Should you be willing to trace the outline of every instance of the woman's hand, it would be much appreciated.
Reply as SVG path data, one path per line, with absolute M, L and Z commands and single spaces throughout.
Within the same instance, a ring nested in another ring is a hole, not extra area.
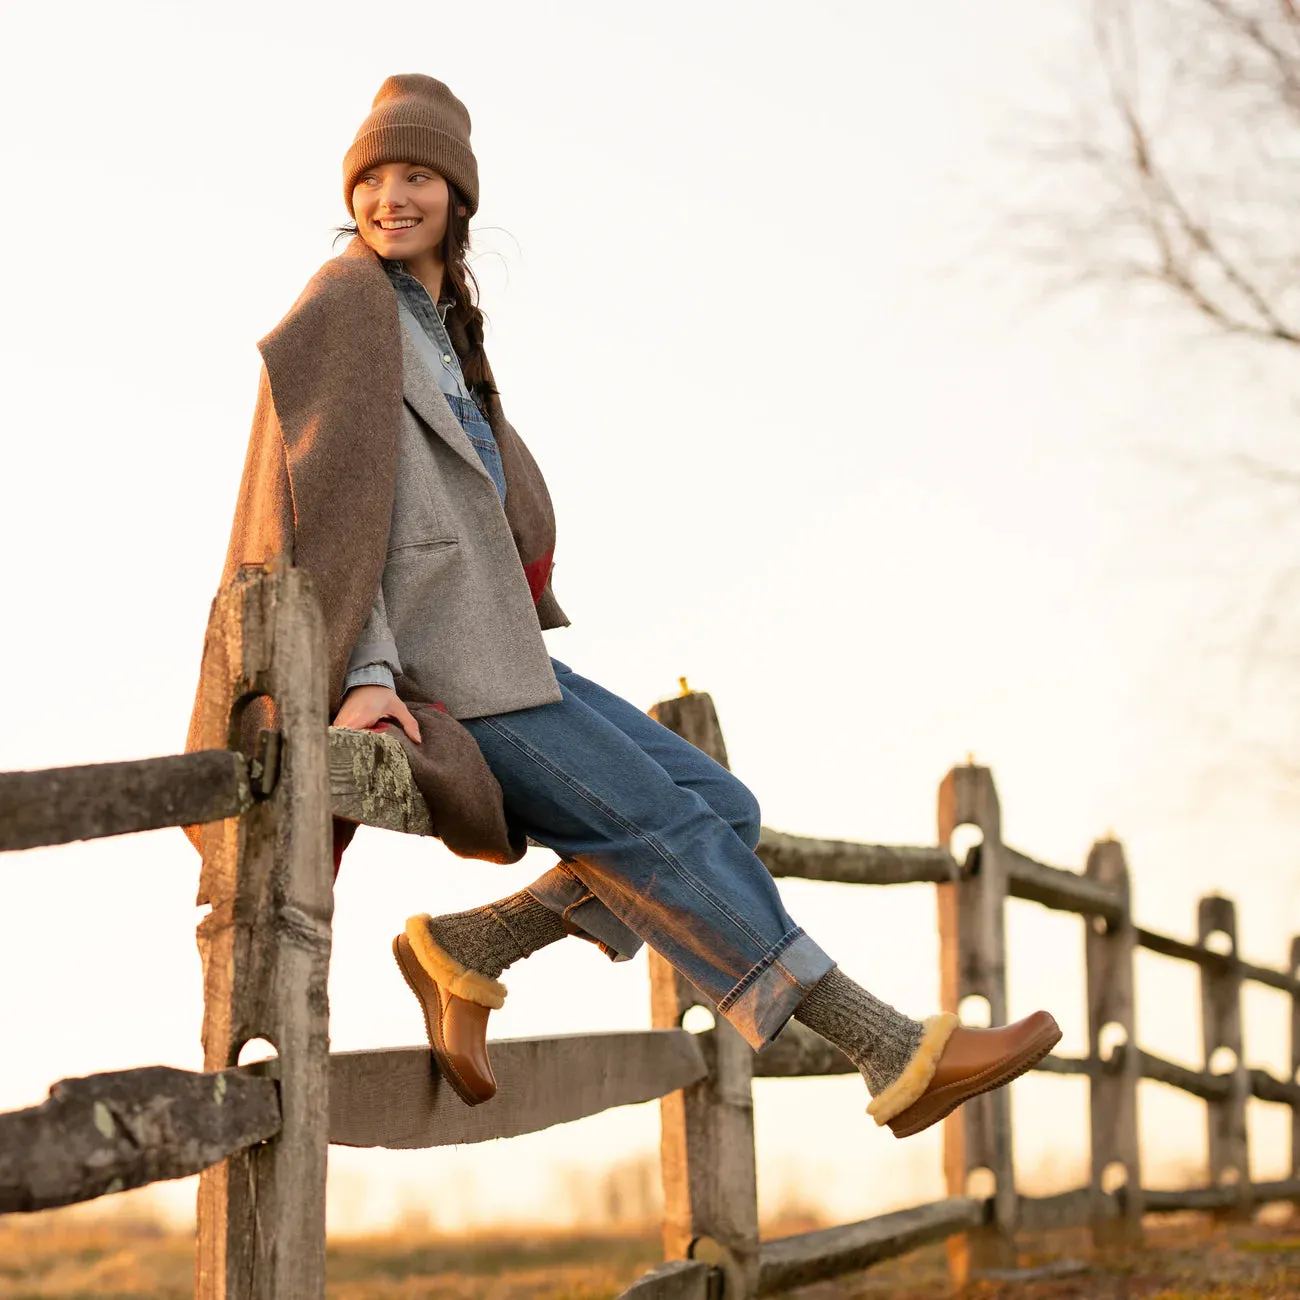
M 348 691 L 338 712 L 331 725 L 357 729 L 371 729 L 380 719 L 389 718 L 397 721 L 407 736 L 415 743 L 420 743 L 421 737 L 417 722 L 405 704 L 391 688 L 379 685 L 360 685 Z

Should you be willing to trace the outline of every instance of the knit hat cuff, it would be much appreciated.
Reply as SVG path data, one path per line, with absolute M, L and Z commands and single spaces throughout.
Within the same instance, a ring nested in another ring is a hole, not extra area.
M 370 168 L 389 161 L 407 161 L 428 166 L 436 170 L 457 187 L 466 203 L 469 215 L 473 215 L 477 207 L 477 166 L 473 153 L 463 142 L 447 132 L 431 126 L 412 123 L 386 123 L 358 136 L 348 150 L 344 158 L 345 197 L 349 214 L 354 216 L 352 194 L 359 177 Z

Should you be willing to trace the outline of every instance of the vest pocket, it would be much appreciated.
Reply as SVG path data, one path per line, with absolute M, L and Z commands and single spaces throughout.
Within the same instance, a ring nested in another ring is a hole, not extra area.
M 458 546 L 460 538 L 454 537 L 439 538 L 406 542 L 389 547 L 387 554 L 388 558 L 397 557 L 404 557 L 410 555 Z

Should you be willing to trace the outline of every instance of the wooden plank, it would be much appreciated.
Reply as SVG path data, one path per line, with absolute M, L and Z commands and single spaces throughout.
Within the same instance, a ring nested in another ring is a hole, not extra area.
M 704 1261 L 674 1260 L 662 1265 L 641 1277 L 619 1296 L 619 1300 L 712 1300 L 716 1296 L 721 1296 L 720 1270 Z
M 1096 1067 L 1094 1062 L 1089 1058 L 1063 1057 L 1053 1053 L 1044 1058 L 1032 1068 L 1037 1071 L 1087 1076 L 1093 1073 Z
M 1176 939 L 1150 930 L 1139 928 L 1136 932 L 1139 945 L 1166 956 L 1193 962 L 1200 966 L 1216 970 L 1225 970 L 1235 966 L 1242 979 L 1248 979 L 1300 997 L 1300 980 L 1293 974 L 1237 960 L 1230 956 L 1211 951 L 1198 944 Z
M 1261 1204 L 1273 1201 L 1300 1201 L 1300 1177 L 1291 1179 L 1258 1183 L 1253 1184 L 1253 1191 L 1256 1202 Z
M 1074 912 L 1087 916 L 1097 916 L 1116 923 L 1122 918 L 1124 906 L 1122 898 L 1113 885 L 1108 881 L 1043 864 L 1015 850 L 1004 846 L 1003 851 L 1007 864 L 1007 891 L 1010 896 L 1037 902 L 1049 908 Z
M 1181 940 L 1139 927 L 1136 932 L 1137 941 L 1140 946 L 1169 957 L 1191 961 L 1200 966 L 1226 966 L 1230 960 L 1222 955 L 1208 950 L 1197 944 Z
M 758 1283 L 759 1239 L 752 1091 L 754 1051 L 708 1000 L 658 954 L 650 953 L 652 1024 L 659 1029 L 677 1028 L 690 1006 L 707 1005 L 715 1017 L 715 1029 L 701 1045 L 710 1073 L 698 1083 L 665 1096 L 661 1102 L 661 1165 L 664 1194 L 664 1252 L 667 1259 L 694 1257 L 719 1265 L 725 1274 L 727 1300 L 748 1300 Z M 689 692 L 652 706 L 649 715 L 727 767 L 726 747 L 711 697 L 704 692 Z
M 0 1213 L 25 1212 L 71 1204 L 150 1183 L 194 1175 L 235 1151 L 274 1136 L 280 1130 L 280 1107 L 274 1083 L 245 1076 L 236 1069 L 207 1074 L 156 1066 L 61 1080 L 50 1087 L 48 1099 L 38 1106 L 0 1115 Z
M 1259 1099 L 1300 1108 L 1300 1085 L 1287 1083 L 1272 1076 L 1265 1070 L 1257 1068 L 1247 1070 L 1253 1095 Z
M 753 1076 L 758 1077 L 804 1077 L 860 1073 L 857 1066 L 835 1046 L 799 1021 L 791 1019 L 774 1040 L 756 1054 L 753 1063 Z
M 1241 1018 L 1241 976 L 1234 960 L 1221 967 L 1200 966 L 1203 1045 L 1207 1072 L 1214 1053 L 1224 1047 L 1232 1052 L 1236 1063 L 1228 1078 L 1230 1089 L 1224 1098 L 1207 1101 L 1210 1177 L 1215 1186 L 1233 1186 L 1237 1194 L 1232 1207 L 1235 1216 L 1247 1216 L 1251 1205 L 1246 1108 L 1252 1085 L 1244 1063 Z M 1209 895 L 1198 902 L 1198 943 L 1205 947 L 1208 936 L 1219 930 L 1231 940 L 1232 958 L 1237 954 L 1235 905 L 1227 898 Z
M 400 741 L 387 734 L 337 727 L 329 727 L 329 779 L 331 806 L 334 815 L 364 824 L 409 834 L 432 835 L 432 825 L 427 805 L 414 784 L 409 763 Z
M 263 1037 L 278 1050 L 283 1127 L 275 1141 L 232 1156 L 200 1175 L 195 1280 L 197 1300 L 323 1300 L 325 1283 L 325 1182 L 328 1145 L 328 969 L 333 893 L 327 746 L 324 629 L 309 577 L 279 562 L 271 571 L 245 566 L 215 598 L 205 640 L 200 688 L 199 735 L 204 747 L 219 748 L 233 733 L 250 753 L 250 735 L 276 726 L 282 736 L 278 780 L 272 793 L 238 817 L 202 826 L 203 863 L 198 900 L 212 907 L 197 929 L 204 970 L 204 1068 L 217 1071 L 236 1064 L 244 1043 Z
M 468 1108 L 439 1076 L 428 1047 L 406 1047 L 330 1054 L 330 1143 L 350 1146 L 407 1149 L 455 1145 L 518 1136 L 622 1106 L 653 1100 L 702 1079 L 708 1068 L 695 1036 L 682 1029 L 581 1034 L 491 1041 L 489 1050 L 500 1090 L 490 1102 Z
M 1088 1224 L 1095 1230 L 1098 1224 L 1123 1222 L 1123 1202 L 1129 1198 L 1101 1192 L 1091 1185 L 1050 1196 L 1019 1198 L 1019 1227 L 1026 1232 L 1049 1231 Z
M 1263 984 L 1294 995 L 1300 995 L 1300 980 L 1290 977 L 1285 973 L 1242 961 L 1237 964 L 1242 978 Z
M 861 1222 L 768 1241 L 762 1244 L 758 1295 L 770 1295 L 796 1287 L 862 1270 L 880 1261 L 906 1253 L 921 1246 L 977 1227 L 983 1222 L 987 1207 L 980 1200 L 958 1197 L 878 1216 Z
M 1116 1053 L 1112 1069 L 1099 1068 L 1089 1074 L 1091 1224 L 1094 1243 L 1098 1248 L 1142 1245 L 1142 1189 L 1138 1123 L 1138 1087 L 1141 1063 L 1137 1050 Z M 1089 1058 L 1105 1065 L 1101 1040 L 1110 1026 L 1122 1032 L 1124 1045 L 1136 1044 L 1134 953 L 1137 941 L 1131 914 L 1130 877 L 1122 846 L 1111 837 L 1093 844 L 1085 867 L 1087 880 L 1115 898 L 1118 910 L 1110 917 L 1096 913 L 1085 922 L 1085 961 L 1089 1043 Z M 1122 1169 L 1126 1191 L 1120 1216 L 1108 1215 L 1110 1170 Z
M 1233 1210 L 1237 1203 L 1237 1189 L 1233 1187 L 1206 1187 L 1189 1189 L 1144 1189 L 1147 1210 L 1163 1212 L 1188 1209 L 1209 1210 Z M 1256 1205 L 1279 1201 L 1300 1201 L 1300 1177 L 1287 1180 L 1257 1183 L 1252 1185 L 1252 1198 Z
M 1236 1187 L 1224 1186 L 1178 1190 L 1143 1189 L 1147 1212 L 1166 1212 L 1178 1210 L 1203 1210 L 1210 1211 L 1231 1209 L 1237 1203 L 1238 1195 Z
M 140 760 L 0 773 L 0 851 L 11 851 L 214 820 L 238 815 L 253 803 L 245 756 L 223 748 Z
M 1142 1050 L 1139 1055 L 1141 1077 L 1154 1080 L 1190 1093 L 1208 1102 L 1222 1102 L 1230 1096 L 1231 1084 L 1229 1078 L 1223 1075 L 1214 1075 L 1206 1071 L 1197 1071 L 1153 1055 Z
M 948 847 L 958 825 L 975 824 L 983 833 L 976 868 L 956 882 L 937 885 L 940 943 L 942 1009 L 957 1012 L 964 997 L 981 994 L 988 1001 L 992 1026 L 1007 1023 L 1005 916 L 1007 872 L 1002 842 L 998 796 L 989 768 L 972 764 L 951 769 L 940 785 L 937 812 L 938 843 Z M 1016 1266 L 1015 1236 L 1016 1204 L 1009 1088 L 1000 1088 L 970 1099 L 943 1120 L 945 1179 L 949 1197 L 965 1197 L 969 1175 L 976 1169 L 987 1168 L 995 1178 L 994 1211 L 990 1225 L 949 1241 L 948 1254 L 951 1280 L 962 1286 L 980 1269 Z
M 756 852 L 773 876 L 848 883 L 881 885 L 951 881 L 958 877 L 958 867 L 947 849 L 934 846 L 919 847 L 863 844 L 858 842 L 821 839 L 790 834 L 763 827 Z

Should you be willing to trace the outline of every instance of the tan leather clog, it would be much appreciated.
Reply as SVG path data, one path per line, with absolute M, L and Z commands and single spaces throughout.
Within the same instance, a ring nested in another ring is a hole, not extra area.
M 877 1123 L 886 1123 L 898 1138 L 914 1135 L 944 1118 L 967 1099 L 1005 1085 L 1035 1066 L 1060 1040 L 1062 1034 L 1053 1016 L 1042 1009 L 1008 1025 L 991 1028 L 976 1028 L 954 1024 L 941 1048 L 934 1071 L 923 1091 L 901 1109 L 890 1115 L 876 1114 Z
M 487 1050 L 486 1029 L 490 1011 L 503 1005 L 505 989 L 499 982 L 465 968 L 437 945 L 427 929 L 428 914 L 410 918 L 405 931 L 393 939 L 392 951 L 405 980 L 421 1004 L 428 1040 L 440 1074 L 468 1106 L 484 1103 L 496 1095 L 497 1086 Z

